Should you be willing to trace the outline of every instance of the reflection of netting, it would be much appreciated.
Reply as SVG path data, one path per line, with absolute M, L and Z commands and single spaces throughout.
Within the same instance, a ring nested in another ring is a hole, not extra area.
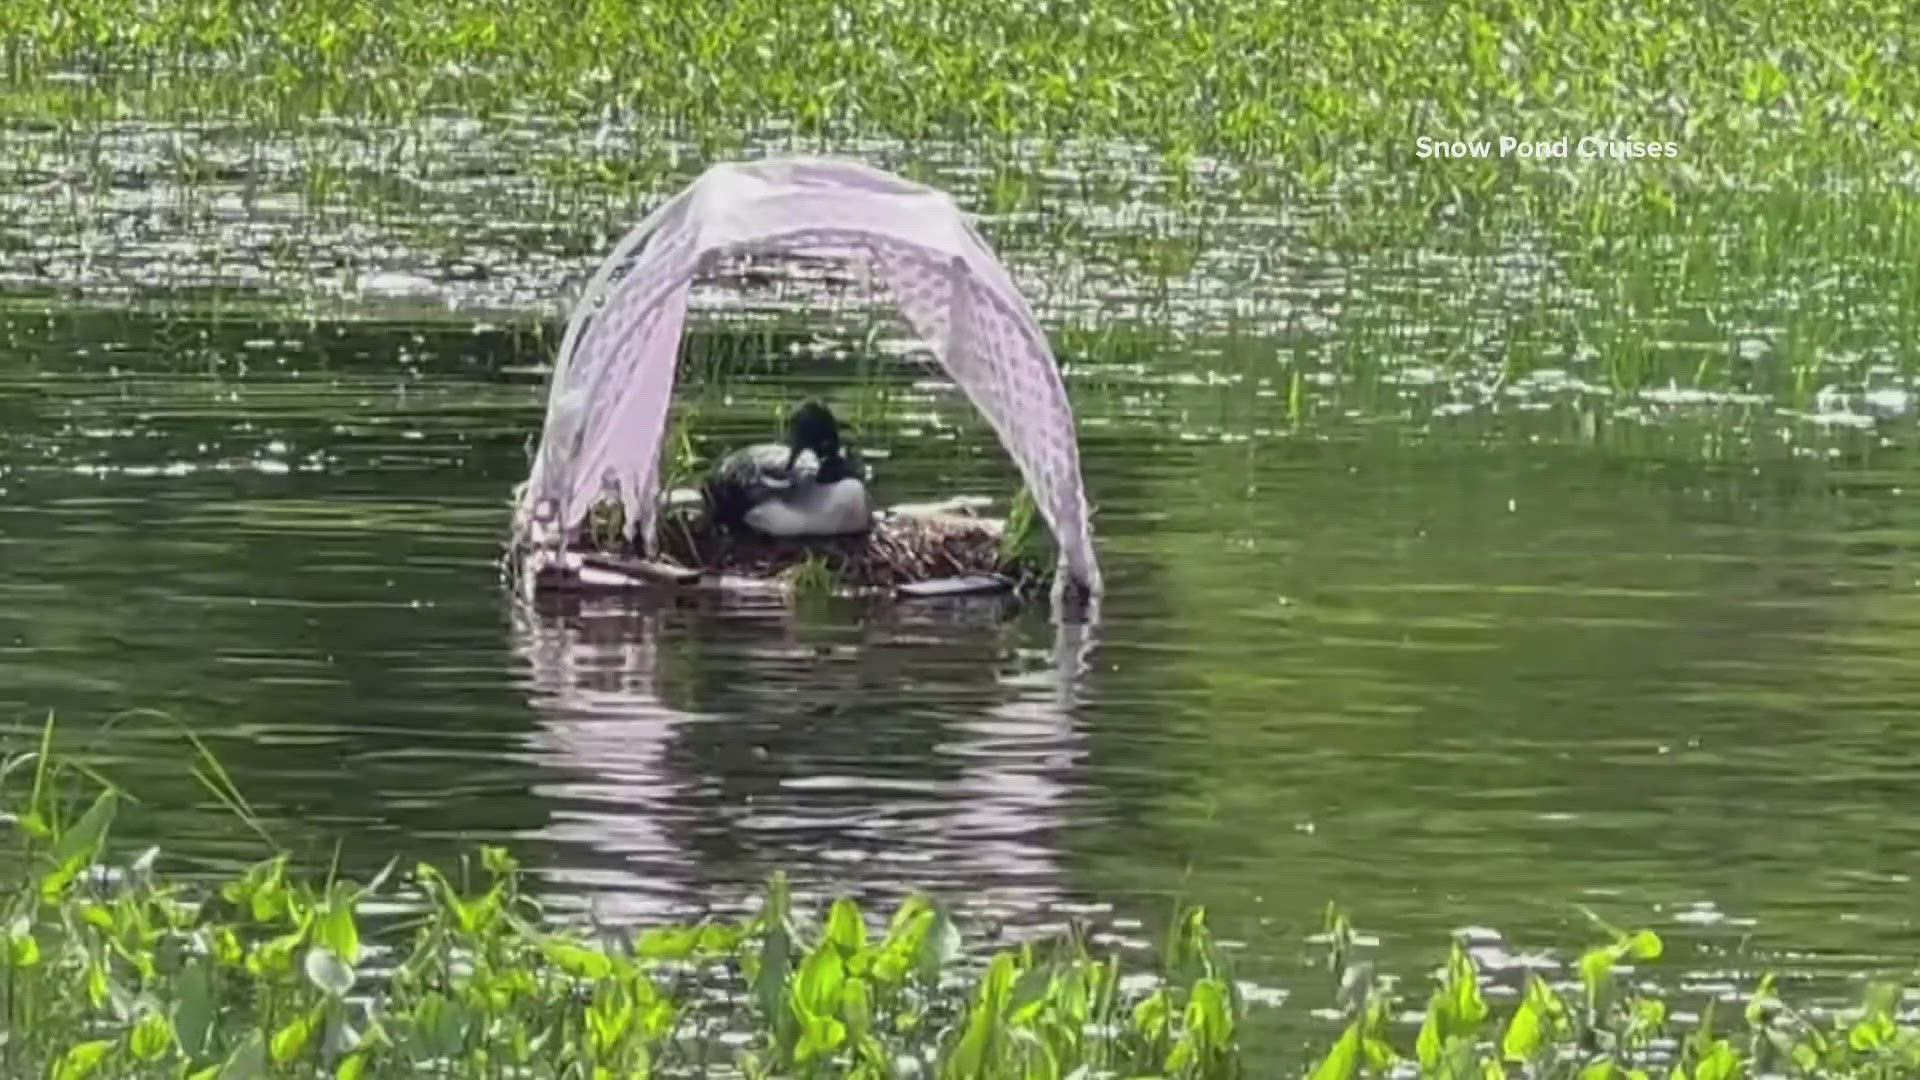
M 812 162 L 765 162 L 714 168 L 620 243 L 583 299 L 557 360 L 543 440 L 522 509 L 550 506 L 563 530 L 577 525 L 606 486 L 618 488 L 631 530 L 650 547 L 654 538 L 658 460 L 692 280 L 747 252 L 863 252 L 908 323 L 929 344 L 936 359 L 982 412 L 1013 457 L 1057 539 L 1066 576 L 1091 590 L 1099 588 L 1071 409 L 1044 335 L 998 263 L 944 195 L 861 166 Z M 610 289 L 614 269 L 637 251 L 639 255 Z M 604 302 L 593 308 L 595 287 L 605 289 Z

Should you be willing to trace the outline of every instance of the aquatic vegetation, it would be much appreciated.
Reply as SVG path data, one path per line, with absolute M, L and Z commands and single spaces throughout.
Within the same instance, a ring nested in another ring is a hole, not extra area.
M 1816 1017 L 1782 1003 L 1773 974 L 1764 976 L 1746 999 L 1739 1027 L 1724 1022 L 1721 999 L 1710 999 L 1698 1017 L 1681 1018 L 1645 980 L 1639 966 L 1662 956 L 1664 942 L 1650 930 L 1623 931 L 1589 915 L 1609 940 L 1579 954 L 1576 983 L 1556 985 L 1537 972 L 1526 974 L 1516 1005 L 1498 1016 L 1483 991 L 1487 980 L 1465 945 L 1456 941 L 1438 974 L 1408 1054 L 1396 1023 L 1403 1001 L 1390 984 L 1364 965 L 1351 962 L 1352 925 L 1340 909 L 1330 905 L 1322 937 L 1348 1022 L 1309 1076 L 1313 1080 L 1410 1073 L 1424 1077 L 1529 1078 L 1720 1080 L 1759 1075 L 1842 1076 L 1920 1076 L 1920 1029 L 1900 1020 L 1901 986 L 1884 982 L 1869 987 L 1859 1008 Z
M 912 896 L 881 927 L 848 898 L 836 901 L 817 924 L 797 908 L 782 877 L 772 879 L 758 914 L 746 920 L 614 931 L 563 926 L 547 918 L 505 850 L 486 847 L 448 872 L 423 863 L 406 874 L 390 866 L 368 884 L 300 881 L 280 853 L 207 890 L 166 880 L 151 849 L 123 869 L 101 859 L 122 792 L 104 786 L 81 811 L 67 801 L 77 770 L 51 761 L 51 726 L 39 752 L 11 759 L 8 776 L 33 776 L 12 829 L 0 995 L 6 1032 L 0 1051 L 8 1075 L 103 1076 L 671 1076 L 682 1075 L 940 1077 L 1065 1076 L 1079 1070 L 1144 1072 L 1165 1063 L 1177 1076 L 1236 1076 L 1231 979 L 1198 911 L 1185 916 L 1165 973 L 1150 991 L 1122 987 L 1116 960 L 1095 957 L 1079 937 L 1000 950 L 980 964 L 965 950 L 961 931 L 937 902 Z M 245 805 L 209 757 L 203 769 L 210 785 L 244 817 Z M 377 926 L 365 910 L 376 899 L 413 913 Z
M 567 924 L 546 914 L 508 852 L 488 846 L 450 869 L 389 866 L 368 883 L 305 880 L 280 852 L 213 886 L 169 878 L 151 848 L 123 867 L 107 859 L 109 835 L 126 794 L 53 752 L 50 723 L 37 750 L 6 761 L 16 813 L 8 820 L 0 964 L 0 1061 L 10 1076 L 121 1077 L 649 1076 L 1039 1078 L 1154 1076 L 1207 1080 L 1306 1072 L 1318 1080 L 1368 1075 L 1729 1078 L 1760 1073 L 1888 1077 L 1920 1074 L 1920 1032 L 1899 1015 L 1897 987 L 1873 986 L 1858 1011 L 1814 1016 L 1784 1004 L 1770 975 L 1749 995 L 1739 1029 L 1724 1025 L 1713 1004 L 1687 1024 L 1652 991 L 1638 968 L 1664 951 L 1658 935 L 1599 926 L 1608 940 L 1581 955 L 1571 985 L 1530 974 L 1516 1003 L 1496 1012 L 1472 954 L 1456 942 L 1412 1034 L 1388 982 L 1354 960 L 1352 924 L 1332 907 L 1322 936 L 1346 1025 L 1311 1063 L 1250 1063 L 1245 1033 L 1258 1019 L 1202 909 L 1179 909 L 1154 960 L 1098 954 L 1081 932 L 979 953 L 940 902 L 912 895 L 883 924 L 847 897 L 810 916 L 777 875 L 751 917 L 636 929 Z M 244 799 L 203 746 L 198 776 L 242 821 L 258 827 Z
M 1253 0 L 1097 5 L 1065 17 L 1043 2 L 975 10 L 963 5 L 547 5 L 531 8 L 328 0 L 251 5 L 1 0 L 0 159 L 0 289 L 37 305 L 100 297 L 233 305 L 261 295 L 307 310 L 551 313 L 609 239 L 716 158 L 784 151 L 844 151 L 956 192 L 1012 267 L 1079 380 L 1136 354 L 1153 357 L 1154 400 L 1172 399 L 1171 376 L 1242 381 L 1246 412 L 1284 402 L 1294 424 L 1360 409 L 1514 409 L 1532 371 L 1571 374 L 1552 394 L 1609 414 L 1657 413 L 1678 403 L 1634 399 L 1640 390 L 1740 391 L 1809 417 L 1824 386 L 1871 393 L 1915 371 L 1911 276 L 1920 109 L 1903 5 L 1825 0 L 1780 15 L 1753 4 L 1645 11 L 1597 1 L 1509 11 L 1414 0 L 1375 5 L 1272 5 Z M 728 346 L 759 371 L 793 362 L 753 332 L 795 297 L 783 286 L 721 313 L 745 331 Z M 1581 139 L 1674 144 L 1677 157 L 1580 157 Z M 1487 156 L 1418 157 L 1420 138 L 1492 145 Z M 839 295 L 853 287 L 821 270 L 790 287 Z M 1569 156 L 1518 155 L 1517 144 L 1565 139 Z
M 808 553 L 805 557 L 787 569 L 784 574 L 789 585 L 797 594 L 804 597 L 830 595 L 834 588 L 835 579 L 834 572 L 825 557 L 816 553 Z
M 1015 496 L 999 538 L 999 557 L 1006 563 L 1039 566 L 1050 566 L 1054 558 L 1051 536 L 1038 516 L 1037 508 L 1030 493 L 1022 486 Z
M 648 4 L 579 3 L 508 9 L 475 1 L 445 4 L 343 0 L 137 4 L 121 0 L 7 0 L 0 17 L 11 28 L 0 59 L 10 77 L 0 105 L 10 116 L 89 121 L 121 116 L 250 118 L 274 124 L 319 117 L 436 117 L 454 109 L 483 121 L 527 110 L 614 128 L 637 116 L 651 129 L 684 132 L 710 160 L 770 126 L 825 143 L 857 134 L 911 140 L 954 135 L 983 143 L 997 160 L 1029 163 L 993 177 L 997 201 L 1017 204 L 1059 141 L 1080 138 L 1147 145 L 1172 173 L 1169 196 L 1225 158 L 1276 163 L 1311 178 L 1346 174 L 1386 146 L 1413 161 L 1418 138 L 1491 147 L 1450 161 L 1488 167 L 1454 176 L 1461 196 L 1477 199 L 1514 168 L 1551 167 L 1563 159 L 1519 154 L 1519 146 L 1568 139 L 1567 155 L 1632 153 L 1624 144 L 1676 144 L 1680 161 L 1707 172 L 1740 162 L 1787 174 L 1812 163 L 1892 162 L 1915 143 L 1916 78 L 1902 4 L 1824 0 L 1781 13 L 1750 0 L 1714 9 L 1665 4 L 1656 13 L 1590 0 L 1535 10 L 1410 1 L 1280 7 L 1251 0 L 1096 5 L 1067 12 L 1045 1 L 1003 5 Z M 563 163 L 589 178 L 657 167 L 657 142 L 640 154 Z M 1632 198 L 1657 204 L 1671 195 L 1661 180 L 1629 182 Z M 1124 170 L 1089 183 L 1131 185 Z

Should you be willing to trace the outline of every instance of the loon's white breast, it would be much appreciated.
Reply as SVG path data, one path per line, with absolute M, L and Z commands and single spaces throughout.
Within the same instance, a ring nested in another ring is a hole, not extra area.
M 746 511 L 743 520 L 752 529 L 773 537 L 837 536 L 867 531 L 872 525 L 872 512 L 865 486 L 858 478 L 848 477 L 833 483 L 825 484 L 801 482 L 776 493 Z

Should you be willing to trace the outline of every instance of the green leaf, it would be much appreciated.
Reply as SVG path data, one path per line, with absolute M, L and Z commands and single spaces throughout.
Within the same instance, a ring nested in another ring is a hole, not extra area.
M 268 978 L 293 971 L 295 953 L 306 937 L 306 930 L 302 929 L 270 939 L 255 946 L 246 956 L 245 965 L 249 972 L 259 977 Z
M 1894 1032 L 1892 1022 L 1885 1017 L 1870 1015 L 1855 1023 L 1848 1031 L 1848 1045 L 1853 1049 L 1864 1053 L 1877 1050 L 1884 1046 Z
M 103 962 L 97 959 L 87 967 L 86 988 L 88 999 L 95 1008 L 104 1008 L 112 996 L 111 979 Z
M 1650 960 L 1659 958 L 1663 952 L 1663 941 L 1651 930 L 1640 930 L 1632 935 L 1622 943 L 1622 949 L 1627 956 L 1637 960 Z
M 95 1040 L 72 1046 L 61 1058 L 54 1073 L 55 1080 L 82 1080 L 93 1073 L 103 1062 L 114 1045 L 110 1040 Z
M 411 1037 L 414 1051 L 418 1056 L 435 1057 L 449 1057 L 459 1054 L 464 1047 L 467 1033 L 467 1012 L 457 1002 L 450 1000 L 438 991 L 432 991 L 425 995 L 415 1008 Z
M 267 924 L 275 921 L 286 911 L 284 889 L 276 883 L 271 883 L 254 891 L 250 896 L 249 905 L 253 920 L 258 923 Z
M 365 1072 L 366 1064 L 365 1055 L 358 1053 L 348 1055 L 342 1060 L 335 1074 L 336 1080 L 361 1080 Z
M 1871 985 L 1863 996 L 1862 1008 L 1866 1017 L 1891 1021 L 1896 1014 L 1897 1007 L 1903 996 L 1903 987 L 1896 983 L 1878 982 Z M 1889 1038 L 1893 1033 L 1889 1030 Z
M 1400 1061 L 1400 1057 L 1390 1042 L 1384 1038 L 1374 1035 L 1369 1035 L 1363 1039 L 1362 1047 L 1365 1066 L 1380 1075 L 1388 1075 Z
M 989 1055 L 999 1033 L 1004 1029 L 1004 1012 L 1019 972 L 1019 962 L 1011 951 L 994 954 L 979 985 L 965 1021 L 965 1030 L 950 1059 L 950 1075 L 971 1076 L 980 1074 L 993 1063 Z
M 853 1036 L 857 1039 L 865 1036 L 871 1030 L 873 1000 L 868 981 L 863 978 L 848 978 L 841 991 L 840 1014 L 845 1020 Z
M 698 930 L 696 951 L 703 954 L 718 955 L 730 954 L 737 950 L 747 935 L 741 926 L 716 923 L 709 923 Z
M 207 1048 L 209 1035 L 215 1018 L 215 990 L 212 973 L 206 960 L 196 957 L 187 963 L 176 981 L 177 1005 L 175 1015 L 175 1035 L 184 1052 L 191 1057 L 197 1056 Z
M 7 949 L 10 962 L 13 966 L 24 968 L 37 965 L 41 958 L 41 948 L 33 932 L 29 921 L 24 915 L 17 919 L 7 933 Z
M 175 1044 L 175 1034 L 173 1026 L 165 1014 L 155 1011 L 148 1011 L 136 1024 L 129 1038 L 130 1050 L 136 1059 L 145 1062 L 157 1060 Z
M 835 901 L 830 911 L 825 937 L 827 941 L 846 954 L 858 952 L 867 945 L 867 929 L 859 907 L 850 899 L 844 897 Z
M 663 996 L 645 1009 L 641 1017 L 641 1029 L 649 1039 L 663 1039 L 676 1027 L 679 1017 L 679 1012 L 672 1000 Z
M 353 987 L 356 977 L 352 968 L 329 949 L 322 947 L 308 949 L 303 966 L 305 973 L 310 981 L 334 998 L 343 998 Z
M 795 981 L 794 996 L 796 1005 L 809 1014 L 831 1016 L 836 1012 L 845 975 L 844 961 L 836 950 L 824 944 L 804 960 Z
M 1715 1040 L 1712 1049 L 1695 1065 L 1694 1080 L 1731 1080 L 1740 1072 L 1740 1060 L 1726 1040 Z
M 1579 966 L 1582 981 L 1592 995 L 1609 979 L 1616 960 L 1616 955 L 1612 947 L 1600 947 L 1589 951 L 1581 958 Z
M 592 1045 L 596 1057 L 609 1057 L 631 1026 L 634 1015 L 634 1003 L 630 1000 L 621 1000 L 616 1004 L 614 999 L 607 998 L 588 1010 L 587 1017 L 592 1033 Z
M 1451 1006 L 1453 1017 L 1461 1026 L 1463 1030 L 1447 1033 L 1472 1035 L 1489 1013 L 1479 986 L 1477 966 L 1463 946 L 1455 941 L 1449 963 L 1449 984 L 1451 991 Z
M 945 912 L 936 910 L 933 921 L 921 941 L 916 957 L 916 965 L 924 978 L 933 979 L 962 952 L 963 943 L 959 930 Z
M 1053 985 L 1053 974 L 1049 969 L 1035 967 L 1023 972 L 1012 986 L 1007 1003 L 1007 1008 L 1013 1022 L 1019 1024 L 1030 1023 L 1049 1003 L 1047 995 Z
M 844 1024 L 835 1018 L 815 1014 L 806 1016 L 803 1021 L 802 1036 L 795 1052 L 797 1060 L 805 1062 L 818 1055 L 832 1054 L 845 1041 L 847 1030 Z
M 573 977 L 595 980 L 606 978 L 612 974 L 613 968 L 611 959 L 603 952 L 580 944 L 557 938 L 549 938 L 542 944 L 543 951 L 548 960 Z
M 1758 1028 L 1764 1024 L 1779 1005 L 1775 989 L 1777 980 L 1774 973 L 1768 972 L 1763 977 L 1750 997 L 1745 1012 L 1745 1019 L 1750 1027 Z
M 935 912 L 935 908 L 931 901 L 921 894 L 915 893 L 906 898 L 890 920 L 887 944 L 891 945 L 898 939 L 914 933 L 917 927 L 923 928 Z
M 1357 1075 L 1360 1062 L 1363 1036 L 1360 1025 L 1356 1023 L 1350 1025 L 1326 1057 L 1320 1063 L 1311 1075 L 1311 1080 L 1350 1080 Z
M 1616 1074 L 1616 1068 L 1614 1062 L 1610 1059 L 1603 1058 L 1588 1065 L 1579 1072 L 1579 1080 L 1611 1080 Z
M 1164 1035 L 1171 1021 L 1171 1008 L 1166 989 L 1158 989 L 1135 1005 L 1131 1015 L 1132 1024 L 1136 1032 L 1150 1040 L 1157 1040 Z
M 1208 978 L 1197 981 L 1191 989 L 1185 1020 L 1186 1028 L 1205 1045 L 1216 1050 L 1226 1050 L 1233 1038 L 1235 1023 L 1226 984 L 1218 979 Z
M 1416 1056 L 1423 1070 L 1430 1071 L 1437 1069 L 1443 1053 L 1444 1044 L 1442 1011 L 1444 1007 L 1441 997 L 1436 994 L 1429 1006 L 1416 1040 Z
M 62 833 L 51 851 L 51 860 L 55 866 L 67 866 L 77 862 L 83 866 L 95 857 L 116 813 L 118 796 L 114 790 L 108 789 L 101 792 L 92 805 L 73 826 Z
M 351 903 L 356 903 L 364 897 L 378 893 L 390 878 L 398 866 L 398 856 L 389 859 L 367 884 L 357 888 L 349 887 L 346 891 Z
M 1502 1041 L 1502 1055 L 1507 1060 L 1524 1063 L 1532 1060 L 1539 1051 L 1544 1041 L 1544 1032 L 1540 1014 L 1533 1001 L 1529 999 L 1518 1008 L 1511 1019 Z
M 316 939 L 349 965 L 357 964 L 360 957 L 360 940 L 351 905 L 343 898 L 337 898 L 328 905 L 316 931 Z
M 269 1065 L 266 1046 L 260 1032 L 255 1031 L 248 1037 L 247 1041 L 233 1051 L 220 1070 L 217 1080 L 258 1080 L 268 1075 Z
M 681 960 L 692 956 L 702 944 L 702 931 L 696 928 L 674 927 L 649 929 L 636 940 L 635 951 L 640 957 L 657 960 Z
M 286 1064 L 304 1052 L 311 1040 L 319 1019 L 318 1011 L 295 1018 L 273 1035 L 271 1043 L 271 1059 L 278 1064 Z
M 317 1011 L 323 1016 L 323 1023 L 319 1038 L 318 1054 L 323 1062 L 337 1062 L 361 1047 L 367 1036 L 353 1027 L 348 1010 L 337 1005 L 330 1005 Z
M 504 847 L 493 845 L 486 845 L 481 848 L 482 866 L 494 877 L 504 877 L 512 875 L 518 870 L 518 863 Z
M 230 966 L 239 966 L 245 959 L 245 950 L 236 932 L 229 926 L 222 926 L 214 931 L 211 949 L 213 956 L 219 963 Z
M 788 923 L 790 901 L 784 876 L 776 874 L 769 882 L 765 904 L 761 917 L 763 932 L 760 948 L 753 958 L 752 992 L 763 1016 L 776 1026 L 773 1033 L 776 1051 L 783 1055 L 796 1037 L 789 1009 L 785 1005 L 787 983 L 792 971 L 792 941 Z

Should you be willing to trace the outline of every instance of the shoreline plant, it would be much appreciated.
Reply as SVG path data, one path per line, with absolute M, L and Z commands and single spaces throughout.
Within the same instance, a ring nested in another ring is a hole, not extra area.
M 1048 146 L 1079 139 L 1145 146 L 1178 177 L 1204 172 L 1223 160 L 1296 162 L 1304 177 L 1347 175 L 1357 162 L 1413 155 L 1419 136 L 1445 141 L 1595 139 L 1675 143 L 1697 169 L 1722 158 L 1778 175 L 1824 166 L 1837 176 L 1876 163 L 1907 172 L 1920 134 L 1910 13 L 1892 0 L 1819 0 L 1787 10 L 1743 0 L 1715 8 L 1666 4 L 1650 9 L 1586 0 L 1548 8 L 1403 0 L 1370 5 L 1274 5 L 1257 0 L 974 6 L 947 2 L 902 6 L 828 2 L 619 4 L 596 1 L 506 8 L 478 1 L 289 0 L 134 3 L 129 0 L 5 0 L 0 6 L 1 115 L 20 122 L 91 124 L 137 117 L 267 124 L 467 115 L 487 123 L 547 116 L 590 129 L 615 130 L 636 122 L 710 156 L 743 146 L 750 133 L 788 132 L 813 142 L 960 137 L 996 158 L 1046 160 Z M 1511 155 L 1474 174 L 1498 176 L 1524 164 Z
M 1763 1076 L 1920 1076 L 1920 1031 L 1901 1015 L 1899 987 L 1875 984 L 1857 1010 L 1820 1014 L 1788 1006 L 1770 975 L 1750 994 L 1737 1029 L 1712 1004 L 1686 1025 L 1635 970 L 1664 951 L 1655 933 L 1600 926 L 1608 940 L 1582 954 L 1570 984 L 1531 974 L 1519 999 L 1497 1016 L 1472 953 L 1454 943 L 1411 1040 L 1399 994 L 1356 957 L 1352 922 L 1330 906 L 1322 935 L 1344 1028 L 1293 1064 L 1248 1061 L 1245 1034 L 1257 1020 L 1201 908 L 1181 908 L 1151 966 L 1096 952 L 1082 933 L 971 954 L 953 917 L 937 901 L 914 894 L 881 923 L 847 897 L 811 918 L 776 874 L 751 918 L 614 930 L 568 926 L 548 916 L 505 849 L 484 846 L 447 872 L 423 862 L 407 873 L 390 864 L 368 883 L 303 879 L 279 851 L 212 887 L 167 878 L 152 848 L 120 866 L 104 859 L 112 826 L 128 795 L 91 770 L 54 752 L 50 721 L 37 748 L 0 764 L 0 795 L 11 802 L 0 940 L 0 1069 L 6 1076 L 191 1078 L 550 1077 L 938 1078 L 942 1080 L 1233 1079 L 1284 1074 L 1338 1080 L 1367 1076 L 1707 1080 Z M 198 740 L 197 776 L 221 803 L 264 837 L 260 822 L 221 766 Z

